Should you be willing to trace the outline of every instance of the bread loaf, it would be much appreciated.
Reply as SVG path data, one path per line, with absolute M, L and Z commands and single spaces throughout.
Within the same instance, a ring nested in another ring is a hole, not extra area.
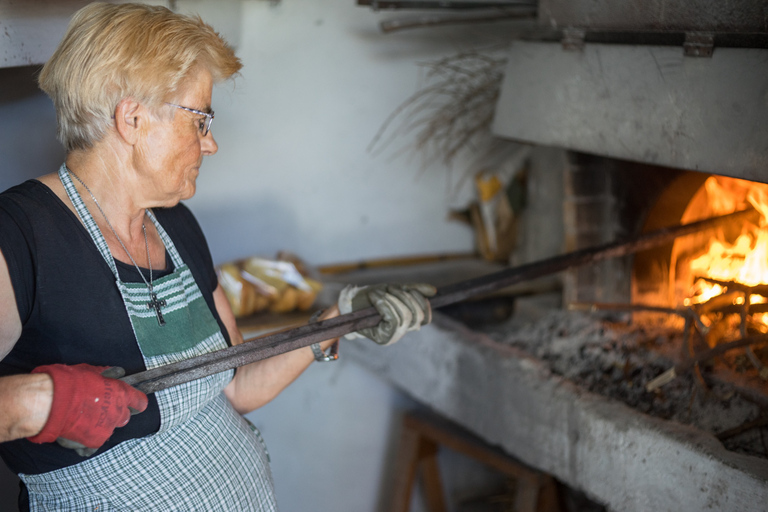
M 264 258 L 255 257 L 223 264 L 217 270 L 219 281 L 226 295 L 235 316 L 239 318 L 267 310 L 273 313 L 285 313 L 296 310 L 305 311 L 310 309 L 323 285 L 319 281 L 309 278 L 297 268 L 307 269 L 301 262 L 297 267 L 295 262 L 265 260 Z

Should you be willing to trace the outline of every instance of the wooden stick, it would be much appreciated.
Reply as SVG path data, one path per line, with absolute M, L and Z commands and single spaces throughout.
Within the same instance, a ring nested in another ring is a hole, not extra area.
M 706 334 L 709 329 L 702 321 L 700 316 L 694 309 L 689 307 L 681 308 L 672 308 L 641 304 L 602 303 L 580 303 L 576 302 L 568 305 L 568 310 L 585 311 L 605 311 L 650 312 L 674 315 L 680 316 L 685 319 L 690 319 L 695 322 L 697 327 L 702 333 Z
M 124 381 L 146 393 L 150 393 L 274 356 L 318 342 L 377 325 L 382 317 L 371 307 L 331 319 L 298 327 L 287 331 L 247 340 L 242 344 L 124 377 Z M 522 281 L 530 280 L 581 265 L 589 264 L 662 245 L 682 236 L 713 228 L 724 222 L 737 221 L 756 213 L 753 209 L 684 225 L 666 228 L 623 242 L 618 242 L 573 252 L 458 283 L 441 288 L 436 296 L 430 300 L 431 307 L 436 308 L 462 301 L 470 297 L 487 294 L 507 287 Z
M 730 290 L 735 290 L 749 295 L 754 294 L 768 296 L 768 285 L 764 284 L 760 284 L 752 286 L 747 285 L 734 281 L 725 281 L 703 276 L 698 276 L 694 279 L 701 279 L 708 282 L 719 285 Z
M 656 378 L 649 382 L 646 386 L 646 391 L 653 391 L 675 379 L 678 376 L 692 369 L 701 363 L 734 349 L 748 346 L 759 343 L 763 343 L 768 341 L 768 335 L 762 334 L 739 339 L 731 342 L 718 344 L 716 347 L 698 354 L 692 358 L 677 364 Z
M 754 428 L 762 427 L 768 425 L 768 415 L 764 415 L 756 419 L 746 422 L 739 426 L 724 431 L 716 435 L 719 441 L 723 441 Z

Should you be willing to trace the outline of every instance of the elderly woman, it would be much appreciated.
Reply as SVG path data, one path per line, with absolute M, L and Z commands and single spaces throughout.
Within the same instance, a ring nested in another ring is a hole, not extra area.
M 22 184 L 0 194 L 0 407 L 0 455 L 25 484 L 20 503 L 32 510 L 276 510 L 271 476 L 262 440 L 241 415 L 269 402 L 336 340 L 191 382 L 147 396 L 117 379 L 116 366 L 131 374 L 243 342 L 222 289 L 218 285 L 205 239 L 191 212 L 179 202 L 193 196 L 203 157 L 215 154 L 218 148 L 211 131 L 211 94 L 214 83 L 231 78 L 242 66 L 230 47 L 202 20 L 175 14 L 165 8 L 136 5 L 91 4 L 75 14 L 61 44 L 40 74 L 40 86 L 52 98 L 57 111 L 60 137 L 68 152 L 59 171 Z M 345 290 L 340 303 L 343 313 L 374 303 L 386 319 L 364 334 L 382 344 L 390 343 L 429 320 L 429 305 L 421 293 L 409 286 Z M 339 314 L 334 307 L 324 317 Z M 434 290 L 420 287 L 425 296 Z

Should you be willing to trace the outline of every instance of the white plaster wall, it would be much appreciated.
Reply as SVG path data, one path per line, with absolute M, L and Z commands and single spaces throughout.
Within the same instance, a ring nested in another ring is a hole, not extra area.
M 0 68 L 42 64 L 47 60 L 58 44 L 65 31 L 69 18 L 74 11 L 88 4 L 90 0 L 26 0 L 22 2 L 15 0 L 0 0 Z M 169 2 L 165 0 L 150 0 L 143 3 L 155 4 L 167 6 Z M 112 3 L 125 3 L 125 0 L 105 0 Z
M 365 151 L 385 118 L 423 83 L 423 70 L 417 65 L 474 45 L 488 45 L 499 40 L 501 26 L 429 29 L 388 35 L 379 33 L 378 21 L 394 13 L 380 14 L 355 6 L 352 0 L 286 0 L 276 4 L 261 0 L 242 1 L 239 54 L 246 66 L 234 89 L 227 85 L 217 88 L 213 99 L 217 116 L 214 132 L 221 149 L 205 163 L 199 181 L 199 193 L 190 202 L 207 231 L 215 259 L 221 260 L 257 253 L 269 255 L 279 249 L 292 250 L 314 264 L 372 257 L 442 251 L 460 251 L 472 249 L 472 235 L 467 227 L 445 220 L 450 205 L 464 205 L 468 190 L 452 195 L 460 164 L 450 177 L 445 168 L 421 169 L 417 158 L 392 158 L 393 151 L 375 158 Z

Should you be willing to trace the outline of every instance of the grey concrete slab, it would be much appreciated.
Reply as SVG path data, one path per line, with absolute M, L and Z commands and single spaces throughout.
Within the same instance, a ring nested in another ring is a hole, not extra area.
M 379 347 L 365 340 L 343 342 L 342 355 L 355 359 L 440 414 L 460 424 L 529 465 L 549 473 L 616 511 L 678 510 L 763 511 L 768 500 L 768 461 L 729 452 L 711 435 L 697 429 L 644 415 L 622 404 L 582 390 L 552 373 L 538 361 L 516 349 L 502 345 L 443 316 L 437 315 L 434 322 L 390 347 Z
M 768 134 L 766 92 L 768 88 L 768 49 L 716 48 L 711 58 L 685 57 L 681 47 L 586 44 L 583 51 L 564 51 L 561 44 L 517 41 L 512 44 L 493 127 L 495 135 L 516 140 L 577 150 L 600 155 L 678 168 L 702 171 L 767 182 Z

